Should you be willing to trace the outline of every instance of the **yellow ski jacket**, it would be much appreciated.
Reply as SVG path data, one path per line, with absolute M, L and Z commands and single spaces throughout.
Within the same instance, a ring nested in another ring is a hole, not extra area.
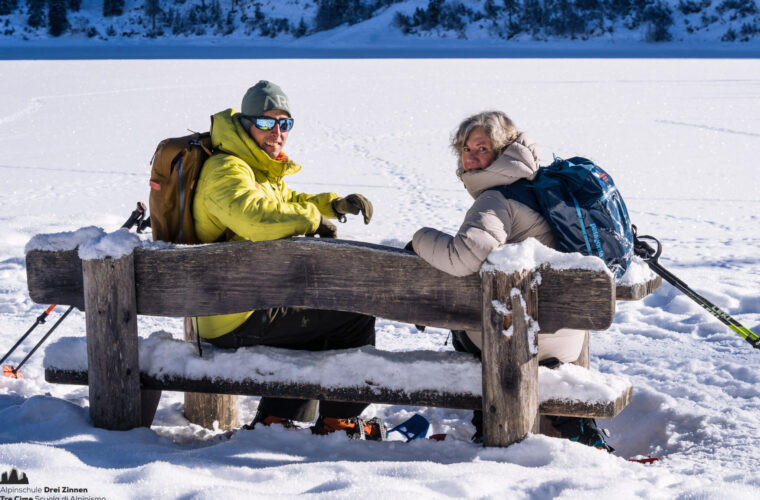
M 255 142 L 239 121 L 240 114 L 231 108 L 212 116 L 211 139 L 213 148 L 224 153 L 213 155 L 205 162 L 198 181 L 193 206 L 195 230 L 200 240 L 208 243 L 217 241 L 228 228 L 235 233 L 234 240 L 266 241 L 313 233 L 319 225 L 321 216 L 337 218 L 330 203 L 339 196 L 334 193 L 309 194 L 295 192 L 285 185 L 282 177 L 300 172 L 301 167 L 282 153 L 277 159 L 270 158 Z M 197 317 L 194 326 L 202 338 L 215 338 L 230 332 L 243 323 L 251 315 L 251 311 L 237 314 Z

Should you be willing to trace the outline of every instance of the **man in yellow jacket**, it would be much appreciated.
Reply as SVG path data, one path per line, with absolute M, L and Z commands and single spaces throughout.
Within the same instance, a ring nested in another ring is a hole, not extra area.
M 262 80 L 248 90 L 242 101 L 241 113 L 229 108 L 212 116 L 211 135 L 212 146 L 216 152 L 205 162 L 199 178 L 193 205 L 193 215 L 197 236 L 204 242 L 215 242 L 231 231 L 234 235 L 233 240 L 265 241 L 302 235 L 336 238 L 337 229 L 327 218 L 345 220 L 345 214 L 362 214 L 366 225 L 372 217 L 372 205 L 363 195 L 352 194 L 342 198 L 334 193 L 308 194 L 295 192 L 285 186 L 284 176 L 297 173 L 302 168 L 287 157 L 283 150 L 294 123 L 288 98 L 278 85 Z M 257 345 L 316 351 L 375 345 L 375 318 L 353 313 L 307 309 L 277 308 L 242 313 L 194 318 L 194 326 L 201 337 L 218 347 L 229 348 Z M 313 431 L 324 434 L 341 428 L 354 435 L 379 438 L 385 433 L 379 420 L 365 421 L 357 418 L 367 405 L 341 402 L 323 402 L 319 407 L 319 417 Z M 274 423 L 291 426 L 293 421 L 311 421 L 316 417 L 317 401 L 266 397 L 261 399 L 256 416 L 249 429 L 259 423 L 270 425 Z

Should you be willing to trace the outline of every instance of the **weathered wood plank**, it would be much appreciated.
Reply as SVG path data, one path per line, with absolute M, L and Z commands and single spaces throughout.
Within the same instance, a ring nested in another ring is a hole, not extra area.
M 559 400 L 550 400 L 542 402 L 540 406 L 540 413 L 549 415 L 578 417 L 582 412 L 586 417 L 601 418 L 611 418 L 619 413 L 631 402 L 633 394 L 633 387 L 628 387 L 618 398 L 613 401 L 605 402 L 574 402 Z
M 47 251 L 34 250 L 27 254 L 26 259 L 27 283 L 30 297 L 35 303 L 48 304 L 72 305 L 84 311 L 84 297 L 82 261 L 78 256 L 77 250 L 51 252 Z
M 241 381 L 204 378 L 198 379 L 189 379 L 170 376 L 159 378 L 141 372 L 140 379 L 143 388 L 167 391 L 192 392 L 210 394 L 221 394 L 259 396 L 351 402 L 400 405 L 428 406 L 457 409 L 480 409 L 482 398 L 478 395 L 463 393 L 443 393 L 429 390 L 405 392 L 369 384 L 359 387 L 343 387 L 327 388 L 312 384 L 279 383 L 263 382 L 252 379 Z M 46 381 L 52 383 L 88 385 L 87 372 L 62 370 L 48 367 L 45 371 Z
M 538 290 L 538 321 L 542 332 L 554 332 L 561 328 L 568 328 L 594 330 L 606 330 L 613 323 L 615 311 L 615 286 L 612 278 L 604 272 L 576 269 L 562 270 L 543 267 L 539 269 L 541 280 Z
M 483 273 L 483 328 L 482 332 L 483 436 L 485 446 L 508 446 L 523 439 L 527 434 L 533 431 L 538 418 L 538 364 L 536 335 L 529 335 L 529 324 L 526 317 L 535 310 L 536 292 L 531 286 L 531 274 L 528 270 L 510 275 L 497 271 Z M 511 326 L 505 325 L 507 307 L 511 312 Z M 511 334 L 508 338 L 504 332 L 511 327 Z
M 131 254 L 118 259 L 88 260 L 83 262 L 84 303 L 87 310 L 86 325 L 90 412 L 91 417 L 95 426 L 113 430 L 125 430 L 140 426 L 142 419 L 142 408 L 139 375 L 137 324 L 133 259 Z
M 270 396 L 305 399 L 321 399 L 335 401 L 350 401 L 366 403 L 417 406 L 474 410 L 483 408 L 481 395 L 448 393 L 429 391 L 404 392 L 376 386 L 354 387 L 344 387 L 328 389 L 312 385 L 277 383 L 263 383 L 255 380 L 235 381 L 205 378 L 193 379 L 174 377 L 158 378 L 141 372 L 140 379 L 142 388 L 163 391 L 168 391 L 257 396 Z M 581 401 L 553 400 L 542 401 L 539 405 L 539 414 L 544 415 L 559 415 L 595 418 L 613 418 L 630 402 L 632 391 L 631 387 L 613 403 L 585 403 Z M 45 380 L 50 383 L 81 385 L 87 385 L 88 381 L 87 372 L 47 368 L 45 372 Z
M 453 329 L 480 330 L 480 276 L 454 277 L 437 270 L 412 253 L 394 248 L 363 243 L 309 238 L 297 238 L 265 242 L 238 242 L 189 247 L 135 251 L 135 274 L 138 314 L 162 316 L 182 316 L 220 314 L 280 306 L 298 306 L 359 312 L 398 321 Z M 541 269 L 542 280 L 538 288 L 539 304 L 538 321 L 543 332 L 552 332 L 561 327 L 600 330 L 607 329 L 614 316 L 614 288 L 609 277 L 603 273 L 585 270 L 561 270 Z M 27 255 L 27 267 L 30 295 L 36 302 L 83 305 L 81 284 L 75 278 L 82 273 L 76 250 L 62 252 L 31 251 Z
M 654 292 L 662 286 L 662 279 L 658 274 L 652 279 L 642 283 L 638 283 L 630 285 L 616 287 L 616 299 L 628 301 L 639 300 Z
M 433 268 L 412 253 L 399 249 L 363 243 L 306 238 L 263 242 L 239 242 L 140 253 L 136 270 L 137 276 L 152 276 L 149 287 L 138 285 L 138 305 L 143 314 L 165 315 L 167 311 L 184 315 L 199 315 L 227 313 L 281 306 L 299 306 L 333 310 L 347 310 L 395 320 L 448 328 L 479 326 L 479 278 L 475 275 L 463 278 L 454 277 Z M 168 273 L 165 269 L 183 269 L 177 273 Z

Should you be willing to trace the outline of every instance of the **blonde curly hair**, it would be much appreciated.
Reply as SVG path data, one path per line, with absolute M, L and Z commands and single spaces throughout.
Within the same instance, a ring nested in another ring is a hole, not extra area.
M 482 127 L 489 138 L 494 151 L 499 155 L 518 138 L 521 132 L 516 127 L 512 120 L 503 111 L 485 111 L 469 117 L 462 121 L 452 136 L 450 146 L 460 161 L 464 145 L 469 135 L 475 128 Z

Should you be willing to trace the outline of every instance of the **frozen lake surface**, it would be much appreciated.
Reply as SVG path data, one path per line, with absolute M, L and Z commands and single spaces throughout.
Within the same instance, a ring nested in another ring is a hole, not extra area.
M 125 220 L 138 200 L 147 202 L 149 162 L 159 139 L 208 129 L 210 114 L 239 104 L 245 90 L 261 78 L 278 82 L 288 94 L 296 123 L 285 150 L 304 170 L 286 181 L 291 188 L 308 192 L 362 193 L 373 202 L 376 214 L 368 227 L 355 218 L 339 227 L 340 237 L 402 247 L 420 226 L 456 231 L 472 201 L 455 175 L 455 160 L 447 145 L 451 132 L 465 116 L 486 109 L 502 109 L 543 148 L 544 165 L 556 156 L 588 156 L 612 174 L 641 233 L 658 236 L 664 244 L 662 264 L 756 333 L 760 329 L 760 188 L 755 171 L 760 145 L 760 61 L 753 59 L 295 59 L 244 60 L 0 60 L 0 180 L 3 208 L 0 218 L 0 350 L 4 354 L 45 308 L 27 297 L 23 247 L 35 234 L 68 231 L 93 224 L 111 232 Z M 32 486 L 69 485 L 106 498 L 193 498 L 315 495 L 323 497 L 676 498 L 750 498 L 760 496 L 760 432 L 760 354 L 683 295 L 667 285 L 642 302 L 620 303 L 612 329 L 592 333 L 591 364 L 600 371 L 627 376 L 634 383 L 634 402 L 616 418 L 602 423 L 611 430 L 615 456 L 566 441 L 535 435 L 508 449 L 484 449 L 468 442 L 473 429 L 466 411 L 372 405 L 364 415 L 383 417 L 391 426 L 420 411 L 432 422 L 432 433 L 448 432 L 446 442 L 374 443 L 271 429 L 236 432 L 230 439 L 188 423 L 182 415 L 182 394 L 164 393 L 153 428 L 122 432 L 103 431 L 89 426 L 87 388 L 45 384 L 40 352 L 24 367 L 25 380 L 0 379 L 0 469 L 25 471 Z M 447 332 L 379 320 L 378 346 L 390 350 L 448 350 Z M 144 337 L 160 329 L 182 337 L 180 320 L 142 317 L 138 328 Z M 75 311 L 54 336 L 84 336 L 84 315 Z M 241 425 L 253 418 L 259 398 L 241 398 Z M 660 463 L 648 466 L 626 462 L 623 457 L 659 455 Z M 34 335 L 20 347 L 27 352 L 39 337 Z

